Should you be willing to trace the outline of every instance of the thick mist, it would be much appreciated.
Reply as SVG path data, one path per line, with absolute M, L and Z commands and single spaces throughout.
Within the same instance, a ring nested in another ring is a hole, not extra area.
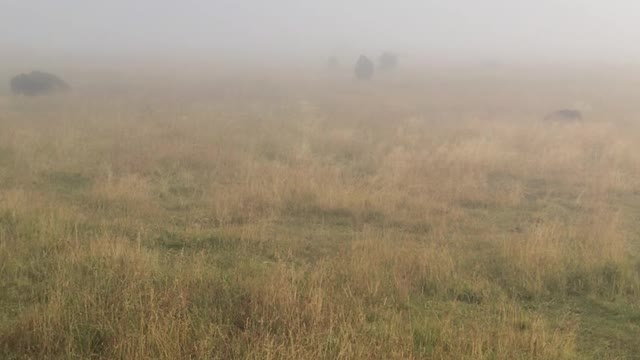
M 640 59 L 640 48 L 636 43 L 640 28 L 637 16 L 640 12 L 640 3 L 629 0 L 603 2 L 598 0 L 482 1 L 439 1 L 407 0 L 398 2 L 354 0 L 298 1 L 291 0 L 269 1 L 195 0 L 185 1 L 153 0 L 95 2 L 75 0 L 0 0 L 0 51 L 6 55 L 91 56 L 190 56 L 287 59 L 325 57 L 329 55 L 350 56 L 361 52 L 376 53 L 387 48 L 414 59 L 486 61 L 607 61 L 628 63 Z

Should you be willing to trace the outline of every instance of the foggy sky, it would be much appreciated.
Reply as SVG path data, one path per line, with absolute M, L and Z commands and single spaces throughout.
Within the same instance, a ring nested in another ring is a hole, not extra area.
M 632 0 L 403 0 L 396 1 L 364 0 L 126 0 L 95 1 L 85 0 L 0 0 L 0 54 L 25 53 L 57 55 L 142 55 L 146 54 L 219 55 L 254 57 L 308 57 L 363 53 L 377 54 L 381 50 L 389 49 L 417 58 L 455 59 L 507 61 L 512 60 L 583 60 L 632 62 L 640 60 L 640 2 Z

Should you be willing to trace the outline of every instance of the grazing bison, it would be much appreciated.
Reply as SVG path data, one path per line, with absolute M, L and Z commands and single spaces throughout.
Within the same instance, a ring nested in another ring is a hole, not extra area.
M 16 95 L 33 96 L 45 95 L 69 91 L 70 87 L 67 83 L 55 75 L 39 71 L 33 71 L 30 73 L 17 75 L 11 79 L 10 85 L 12 93 Z
M 337 58 L 333 56 L 331 57 L 329 57 L 327 61 L 327 68 L 330 70 L 335 70 L 339 68 L 340 66 L 338 58 Z
M 581 111 L 573 109 L 562 109 L 553 112 L 549 114 L 544 119 L 551 122 L 562 123 L 577 123 L 583 121 L 583 116 Z
M 390 71 L 396 69 L 398 65 L 398 60 L 397 56 L 393 53 L 389 52 L 383 52 L 379 58 L 378 61 L 380 70 L 385 71 Z
M 362 80 L 369 80 L 373 77 L 375 70 L 374 63 L 370 59 L 363 55 L 361 55 L 358 59 L 355 66 L 354 72 L 357 79 Z

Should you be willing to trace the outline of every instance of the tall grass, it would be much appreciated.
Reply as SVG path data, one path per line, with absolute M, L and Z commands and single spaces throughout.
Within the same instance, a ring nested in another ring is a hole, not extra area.
M 0 104 L 0 354 L 7 359 L 88 358 L 157 359 L 204 358 L 324 358 L 539 359 L 632 358 L 638 354 L 640 277 L 638 234 L 640 161 L 637 126 L 596 115 L 581 125 L 551 125 L 538 122 L 536 112 L 555 105 L 553 94 L 528 103 L 530 94 L 543 94 L 542 87 L 509 94 L 509 81 L 496 89 L 486 81 L 467 89 L 453 80 L 438 83 L 451 93 L 436 94 L 436 86 L 396 79 L 368 86 L 321 81 L 315 86 L 288 78 L 277 87 L 248 81 L 208 87 L 204 93 L 163 92 L 100 96 L 89 91 L 64 98 L 8 99 Z M 627 108 L 619 117 L 635 116 Z M 484 89 L 483 99 L 472 99 Z

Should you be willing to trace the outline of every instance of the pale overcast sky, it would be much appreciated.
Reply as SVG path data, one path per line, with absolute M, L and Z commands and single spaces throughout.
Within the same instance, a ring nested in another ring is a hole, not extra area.
M 395 1 L 363 0 L 173 0 L 0 0 L 0 53 L 25 52 L 57 55 L 66 54 L 110 55 L 176 53 L 185 55 L 224 54 L 232 56 L 325 56 L 335 53 L 377 52 L 383 49 L 390 49 L 416 57 L 506 61 L 513 60 L 582 60 L 631 62 L 640 60 L 640 0 L 399 0 Z

